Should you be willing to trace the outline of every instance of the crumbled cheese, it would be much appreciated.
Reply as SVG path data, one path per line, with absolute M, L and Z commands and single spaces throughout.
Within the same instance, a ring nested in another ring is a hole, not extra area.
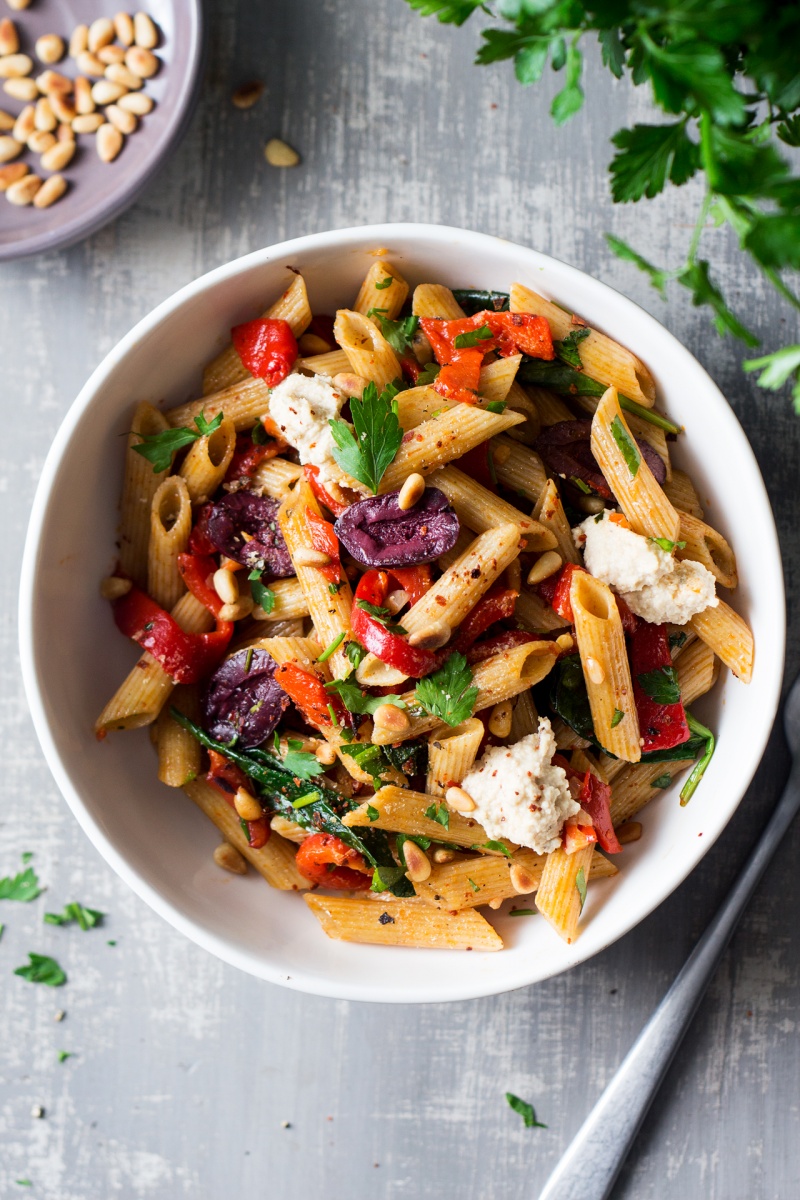
M 706 567 L 693 561 L 677 561 L 653 541 L 611 520 L 609 511 L 605 511 L 599 521 L 590 516 L 572 531 L 576 546 L 583 549 L 585 565 L 591 574 L 606 583 L 619 593 L 633 612 L 652 623 L 686 624 L 692 616 L 720 603 L 715 595 L 715 579 Z
M 289 375 L 271 391 L 269 401 L 269 414 L 287 442 L 298 450 L 301 462 L 319 467 L 321 476 L 329 474 L 332 468 L 340 475 L 333 458 L 334 441 L 328 421 L 338 418 L 346 397 L 334 386 L 331 378 L 324 375 L 307 376 L 297 373 Z
M 475 802 L 476 808 L 470 815 L 482 825 L 491 839 L 504 838 L 542 854 L 551 852 L 559 846 L 561 828 L 567 818 L 578 812 L 580 806 L 572 797 L 565 771 L 551 763 L 556 744 L 549 719 L 540 717 L 538 733 L 528 735 L 513 745 L 489 748 L 460 784 Z

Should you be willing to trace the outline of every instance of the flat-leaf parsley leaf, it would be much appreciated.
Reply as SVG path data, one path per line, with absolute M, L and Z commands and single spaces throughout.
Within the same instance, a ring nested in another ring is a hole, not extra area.
M 531 1104 L 521 1099 L 512 1093 L 506 1092 L 505 1097 L 510 1107 L 522 1117 L 526 1128 L 549 1128 L 537 1120 L 535 1110 Z
M 168 429 L 156 434 L 139 434 L 141 441 L 133 447 L 134 451 L 149 461 L 156 474 L 170 469 L 173 456 L 180 449 L 214 432 L 221 425 L 224 412 L 220 411 L 209 423 L 201 413 L 194 419 L 195 429 L 191 427 Z
M 33 900 L 41 894 L 42 889 L 39 884 L 39 880 L 33 868 L 29 867 L 12 877 L 7 877 L 0 879 L 0 899 L 28 902 Z
M 350 407 L 355 435 L 346 422 L 334 419 L 329 422 L 336 446 L 333 451 L 334 459 L 344 471 L 376 493 L 381 479 L 398 450 L 403 438 L 395 397 L 398 389 L 393 386 L 384 389 L 379 395 L 373 382 L 364 389 L 361 400 L 352 397 Z
M 63 985 L 67 980 L 66 974 L 55 960 L 51 957 L 29 952 L 29 964 L 15 969 L 14 974 L 34 983 L 42 983 L 48 986 L 55 987 Z
M 479 689 L 472 686 L 472 671 L 462 653 L 454 652 L 439 670 L 421 680 L 417 685 L 415 691 L 416 700 L 429 714 L 438 718 L 453 727 L 471 717 Z

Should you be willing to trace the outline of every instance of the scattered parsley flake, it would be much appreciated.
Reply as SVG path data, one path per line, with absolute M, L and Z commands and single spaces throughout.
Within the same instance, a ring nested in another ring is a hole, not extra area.
M 302 749 L 304 743 L 298 739 L 287 738 L 287 751 L 282 760 L 285 767 L 294 775 L 304 780 L 323 774 L 325 768 L 318 760 L 315 755 Z
M 512 1109 L 522 1117 L 526 1128 L 549 1128 L 545 1125 L 537 1120 L 535 1111 L 532 1105 L 509 1092 L 504 1094 L 507 1102 Z
M 683 549 L 686 545 L 686 541 L 672 541 L 664 537 L 650 537 L 648 540 L 652 541 L 667 553 L 672 553 L 677 549 Z
M 376 281 L 374 287 L 375 285 L 376 290 L 383 290 L 387 288 L 392 284 L 393 280 L 393 276 L 389 276 L 384 279 L 380 281 Z
M 21 858 L 23 865 L 28 864 L 34 856 L 34 852 L 27 851 L 22 853 Z
M 610 724 L 611 728 L 614 728 L 624 719 L 625 715 L 624 711 L 615 708 L 612 717 Z
M 251 584 L 251 592 L 254 600 L 262 609 L 264 613 L 268 615 L 273 612 L 276 602 L 276 598 L 275 594 L 267 585 L 262 582 L 263 571 L 258 568 L 254 568 L 248 575 L 248 579 Z
M 497 840 L 490 840 L 482 844 L 474 844 L 471 848 L 475 850 L 485 849 L 503 854 L 507 858 L 511 858 L 511 851 L 501 842 Z
M 480 889 L 480 885 L 476 884 L 469 876 L 467 881 L 472 889 L 473 893 L 477 893 Z
M 415 690 L 416 700 L 427 713 L 438 718 L 452 727 L 457 726 L 471 716 L 479 691 L 472 683 L 473 675 L 465 657 L 454 651 L 439 670 L 419 681 Z
M 65 925 L 73 923 L 77 923 L 84 932 L 102 923 L 105 913 L 87 908 L 78 902 L 73 902 L 66 905 L 62 913 L 44 913 L 44 922 L 53 925 Z
M 221 410 L 211 422 L 206 421 L 202 413 L 194 418 L 195 430 L 190 427 L 166 429 L 156 434 L 137 434 L 142 440 L 136 445 L 132 449 L 151 463 L 154 472 L 158 473 L 169 470 L 172 464 L 173 455 L 179 450 L 205 436 L 209 436 L 221 425 L 224 415 Z
M 29 952 L 29 964 L 15 969 L 14 974 L 33 983 L 41 983 L 53 987 L 61 986 L 67 982 L 67 976 L 57 962 L 51 957 Z
M 434 361 L 432 361 L 424 365 L 416 380 L 415 386 L 429 386 L 434 383 L 441 369 L 441 365 Z
M 575 884 L 577 890 L 580 898 L 581 908 L 582 909 L 585 903 L 587 891 L 587 887 L 585 873 L 582 866 L 577 873 Z
M 629 470 L 631 477 L 635 478 L 638 472 L 641 461 L 641 454 L 635 442 L 628 432 L 619 416 L 614 416 L 610 427 L 613 438 L 618 447 Z
M 378 893 L 388 890 L 394 886 L 405 874 L 405 868 L 393 865 L 376 865 L 373 872 L 373 877 L 371 887 L 372 891 Z
M 492 401 L 485 405 L 485 411 L 497 414 L 503 414 L 508 404 L 504 401 Z
M 367 815 L 370 822 L 373 822 L 379 819 L 380 815 L 379 810 L 373 806 L 368 804 L 366 810 Z
M 350 639 L 345 646 L 345 654 L 354 672 L 358 667 L 366 656 L 367 652 L 365 648 L 356 639 Z
M 591 495 L 592 491 L 591 487 L 578 477 L 573 475 L 569 477 L 569 482 L 585 495 Z
M 536 915 L 536 910 L 528 908 L 523 908 L 519 909 L 513 909 L 509 911 L 507 915 L 511 917 L 516 917 L 532 915 Z
M 651 783 L 651 788 L 663 789 L 667 788 L 672 782 L 672 776 L 668 773 L 663 773 Z
M 439 804 L 433 803 L 425 810 L 424 816 L 428 819 L 437 822 L 445 828 L 449 830 L 449 810 L 444 803 Z
M 670 665 L 665 666 L 637 675 L 636 678 L 639 685 L 648 697 L 658 704 L 663 705 L 675 704 L 680 702 L 680 688 L 676 668 Z
M 694 767 L 680 792 L 680 803 L 683 807 L 688 803 L 697 787 L 715 751 L 715 737 L 711 730 L 703 725 L 688 712 L 686 714 L 687 723 L 692 734 L 706 738 L 706 747 L 704 753 Z
M 589 336 L 590 330 L 584 327 L 575 329 L 564 339 L 560 341 L 555 341 L 554 346 L 556 353 L 562 360 L 578 370 L 583 369 L 579 351 L 579 343 Z
M 670 649 L 681 649 L 687 640 L 687 634 L 682 631 L 677 631 L 670 634 L 668 640 Z
M 58 1062 L 61 1063 L 74 1056 L 74 1053 L 63 1050 L 58 1052 Z
M 364 715 L 374 715 L 377 708 L 384 704 L 391 704 L 402 709 L 407 708 L 400 695 L 370 696 L 363 692 L 349 677 L 344 679 L 332 681 L 324 685 L 326 690 L 336 692 L 349 712 Z
M 355 436 L 348 423 L 334 418 L 329 423 L 336 446 L 333 451 L 334 459 L 344 471 L 376 493 L 383 475 L 399 449 L 403 438 L 395 397 L 399 389 L 392 384 L 379 394 L 373 382 L 366 386 L 360 400 L 351 398 L 350 407 Z
M 38 877 L 32 867 L 27 867 L 25 870 L 12 877 L 0 878 L 0 900 L 12 900 L 22 902 L 30 902 L 39 896 L 43 890 L 40 886 Z
M 371 308 L 366 316 L 376 320 L 384 338 L 399 358 L 413 356 L 413 350 L 412 341 L 418 329 L 419 319 L 416 315 L 398 320 L 392 320 L 383 315 L 387 310 L 383 309 Z
M 265 445 L 271 440 L 266 430 L 261 422 L 258 422 L 251 431 L 251 440 L 254 445 Z
M 246 674 L 250 672 L 254 652 L 254 648 L 250 646 L 247 651 L 244 664 L 244 673 Z
M 492 339 L 493 335 L 489 326 L 485 324 L 479 328 L 460 334 L 455 337 L 453 345 L 456 350 L 479 347 L 481 343 Z

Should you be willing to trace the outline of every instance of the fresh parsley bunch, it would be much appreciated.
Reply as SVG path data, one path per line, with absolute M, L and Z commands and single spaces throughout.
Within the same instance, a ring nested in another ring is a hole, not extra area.
M 659 195 L 668 182 L 679 187 L 700 172 L 707 186 L 684 265 L 670 270 L 653 265 L 622 240 L 608 235 L 610 249 L 648 274 L 653 286 L 664 296 L 666 283 L 676 282 L 690 291 L 694 304 L 710 306 L 719 334 L 730 333 L 752 347 L 759 342 L 732 311 L 711 274 L 710 261 L 700 256 L 700 241 L 710 216 L 717 226 L 730 224 L 744 250 L 789 304 L 800 310 L 800 301 L 781 273 L 800 268 L 800 177 L 792 172 L 781 146 L 800 148 L 800 5 L 780 0 L 604 0 L 587 5 L 574 0 L 499 0 L 495 6 L 478 0 L 407 0 L 411 7 L 442 22 L 462 25 L 478 8 L 502 23 L 484 28 L 476 62 L 485 64 L 512 58 L 517 79 L 525 86 L 539 81 L 547 64 L 563 74 L 564 86 L 552 100 L 551 115 L 560 126 L 583 106 L 581 41 L 586 36 L 598 38 L 604 63 L 617 79 L 627 75 L 635 85 L 647 84 L 666 118 L 660 124 L 636 124 L 612 137 L 616 151 L 610 166 L 613 201 L 634 202 Z M 775 391 L 791 380 L 796 412 L 800 413 L 800 343 L 745 363 L 745 371 L 760 371 L 759 384 Z

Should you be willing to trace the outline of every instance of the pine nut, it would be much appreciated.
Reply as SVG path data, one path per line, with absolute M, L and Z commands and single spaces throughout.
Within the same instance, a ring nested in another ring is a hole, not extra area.
M 100 78 L 104 77 L 105 69 L 105 65 L 98 59 L 96 55 L 87 50 L 81 53 L 78 57 L 77 62 L 78 70 L 84 75 L 92 77 Z
M 503 903 L 503 897 L 497 897 L 488 901 L 488 907 L 493 910 L 497 910 L 500 909 Z
M 235 604 L 240 595 L 238 583 L 234 574 L 227 570 L 220 568 L 214 573 L 213 580 L 213 585 L 217 594 L 224 604 Z
M 9 162 L 17 157 L 22 153 L 24 145 L 11 136 L 0 136 L 0 164 Z
M 35 208 L 47 208 L 61 198 L 67 189 L 67 182 L 61 174 L 54 174 L 45 181 L 34 197 L 33 204 Z
M 231 604 L 223 604 L 219 614 L 220 619 L 226 621 L 238 621 L 252 614 L 254 607 L 254 602 L 251 595 L 241 595 L 235 603 Z
M 442 864 L 452 862 L 455 858 L 455 851 L 443 847 L 439 847 L 433 851 L 433 859 L 436 864 Z
M 518 863 L 514 863 L 511 867 L 509 873 L 510 882 L 515 891 L 519 894 L 527 894 L 535 891 L 538 885 L 536 880 L 527 868 Z
M 125 64 L 132 73 L 142 79 L 148 79 L 156 74 L 160 66 L 160 60 L 148 49 L 137 45 L 129 48 L 125 55 Z
M 98 50 L 112 42 L 115 36 L 115 31 L 113 23 L 111 19 L 106 17 L 96 18 L 89 27 L 88 34 L 88 48 L 90 52 L 96 54 Z
M 15 117 L 4 110 L 0 110 L 0 132 L 10 132 L 13 128 L 15 124 Z
M 114 576 L 110 576 L 103 580 L 100 586 L 100 593 L 103 598 L 109 600 L 116 600 L 127 594 L 132 589 L 132 582 L 125 578 Z
M 408 641 L 411 646 L 429 650 L 434 650 L 443 647 L 450 639 L 452 631 L 449 625 L 443 621 L 434 621 L 409 635 Z
M 313 333 L 304 333 L 298 340 L 298 347 L 303 357 L 312 356 L 329 352 L 331 348 L 330 344 L 324 339 Z
M 404 482 L 398 496 L 398 505 L 401 510 L 406 511 L 410 509 L 417 504 L 424 494 L 425 490 L 425 479 L 420 473 L 412 473 Z
M 136 91 L 142 88 L 143 84 L 142 79 L 131 71 L 122 63 L 115 63 L 106 67 L 105 72 L 105 79 L 121 85 L 129 91 Z
M 44 169 L 50 171 L 59 171 L 64 169 L 74 156 L 76 145 L 74 141 L 57 141 L 54 146 L 42 155 L 41 164 Z
M 103 123 L 103 116 L 97 112 L 92 112 L 75 117 L 72 123 L 72 128 L 75 133 L 80 134 L 86 134 L 95 133 Z
M 385 599 L 384 606 L 389 612 L 393 616 L 400 612 L 403 607 L 409 602 L 409 595 L 405 590 L 397 589 L 388 594 Z
M 76 77 L 74 88 L 76 114 L 83 115 L 94 112 L 96 107 L 92 94 L 92 85 L 88 79 L 82 76 Z
M 285 838 L 298 844 L 302 843 L 308 835 L 308 832 L 296 823 L 278 815 L 272 817 L 270 824 L 270 828 L 276 833 Z
M 120 152 L 123 146 L 124 139 L 119 130 L 109 123 L 101 123 L 97 129 L 96 140 L 96 147 L 99 158 L 106 163 L 112 162 Z
M 216 865 L 229 872 L 238 875 L 246 875 L 248 870 L 247 861 L 235 847 L 227 842 L 223 842 L 214 849 L 213 858 Z
M 88 26 L 85 24 L 80 24 L 74 29 L 69 42 L 69 56 L 75 59 L 88 50 Z
M 333 377 L 333 383 L 339 392 L 350 398 L 356 397 L 360 398 L 368 383 L 366 379 L 356 374 L 347 372 L 342 372 Z
M 6 94 L 18 100 L 25 102 L 33 101 L 39 94 L 35 80 L 30 78 L 12 78 L 5 81 L 3 85 L 3 89 Z
M 555 641 L 555 645 L 558 647 L 560 653 L 568 653 L 574 648 L 575 644 L 573 636 L 569 632 L 558 636 Z
M 134 39 L 137 46 L 150 50 L 157 46 L 159 38 L 158 31 L 152 19 L 145 12 L 137 12 L 133 18 L 134 34 Z
M 451 787 L 446 790 L 445 799 L 448 806 L 458 812 L 465 813 L 472 812 L 476 807 L 475 801 L 462 787 Z
M 34 174 L 28 174 L 18 181 L 10 185 L 6 191 L 6 197 L 8 201 L 17 206 L 25 206 L 32 203 L 37 192 L 42 184 L 42 180 Z
M 106 108 L 105 113 L 107 119 L 122 133 L 128 135 L 134 133 L 138 125 L 138 119 L 134 114 L 125 111 L 116 105 L 111 105 Z
M 75 143 L 75 136 L 71 124 L 63 123 L 59 125 L 56 136 L 59 143 Z
M 0 22 L 0 57 L 4 57 L 17 53 L 19 49 L 19 40 L 16 28 L 13 22 L 7 18 L 3 18 Z
M 260 98 L 264 91 L 264 84 L 259 81 L 252 81 L 241 86 L 234 91 L 231 97 L 231 100 L 234 106 L 241 110 L 245 110 L 254 106 Z
M 506 581 L 509 588 L 518 593 L 521 591 L 521 568 L 518 556 L 508 566 L 505 571 Z
M 57 144 L 55 136 L 50 132 L 36 130 L 29 136 L 26 147 L 34 153 L 43 154 L 53 146 Z
M 33 67 L 33 60 L 26 54 L 17 53 L 6 55 L 0 58 L 0 78 L 18 78 L 30 75 Z
M 46 64 L 52 64 L 61 60 L 65 53 L 65 44 L 62 38 L 56 34 L 45 34 L 38 38 L 35 44 L 35 52 L 40 61 Z
M 106 65 L 118 64 L 124 62 L 125 50 L 122 46 L 113 45 L 109 45 L 100 49 L 97 53 L 98 59 Z
M 495 466 L 502 466 L 511 457 L 512 448 L 506 444 L 502 444 L 496 445 L 492 444 L 491 449 L 492 458 Z
M 331 559 L 327 553 L 309 547 L 300 547 L 294 554 L 294 564 L 297 566 L 307 567 L 318 566 L 326 566 L 330 565 Z
M 336 748 L 326 741 L 323 740 L 318 742 L 314 750 L 315 756 L 321 765 L 331 766 L 337 761 Z
M 604 682 L 606 677 L 604 668 L 595 658 L 588 656 L 585 661 L 586 672 L 589 679 L 594 684 L 599 686 Z
M 642 824 L 637 821 L 628 821 L 623 823 L 615 830 L 618 841 L 623 845 L 632 843 L 637 841 L 641 838 L 643 830 Z
M 133 19 L 128 13 L 120 12 L 113 19 L 114 28 L 117 38 L 125 48 L 133 44 L 135 36 Z
M 253 821 L 259 819 L 263 816 L 263 810 L 261 804 L 247 789 L 240 787 L 237 791 L 234 798 L 234 806 L 236 811 L 240 818 L 246 821 Z
M 404 842 L 401 853 L 406 867 L 406 877 L 413 883 L 422 882 L 429 878 L 431 871 L 431 863 L 424 851 L 415 843 L 409 839 Z
M 96 105 L 103 106 L 114 103 L 126 92 L 124 85 L 103 79 L 93 85 L 92 90 L 92 97 Z
M 589 515 L 595 515 L 604 510 L 605 504 L 602 498 L 598 496 L 589 496 L 582 494 L 579 496 L 575 497 L 575 503 L 579 510 Z
M 154 108 L 154 102 L 150 96 L 140 92 L 134 92 L 123 95 L 117 103 L 119 107 L 126 111 L 139 116 L 147 115 Z
M 59 122 L 70 125 L 76 114 L 76 110 L 72 102 L 57 94 L 54 94 L 49 97 L 49 101 L 54 114 Z
M 488 727 L 490 732 L 495 736 L 501 738 L 506 738 L 510 734 L 511 730 L 513 712 L 512 705 L 510 700 L 504 700 L 495 705 L 492 710 L 488 720 Z
M 300 161 L 300 157 L 297 151 L 281 139 L 273 138 L 268 141 L 265 147 L 264 154 L 267 161 L 270 165 L 280 168 L 290 168 L 296 166 Z
M 529 571 L 527 578 L 527 583 L 532 586 L 537 584 L 548 578 L 561 568 L 563 561 L 561 556 L 558 552 L 550 550 L 540 555 Z
M 22 11 L 28 8 L 31 0 L 7 0 L 8 7 L 15 11 Z
M 49 100 L 45 95 L 36 102 L 34 117 L 34 122 L 36 129 L 48 132 L 52 132 L 56 127 L 58 123 Z
M 0 192 L 5 192 L 9 187 L 27 174 L 28 170 L 27 164 L 23 162 L 13 162 L 0 167 Z
M 34 116 L 35 118 L 35 109 L 33 105 L 27 105 L 19 114 L 13 128 L 13 135 L 16 140 L 21 143 L 26 144 L 28 139 L 35 129 Z
M 39 90 L 42 94 L 47 96 L 55 94 L 65 96 L 72 92 L 73 88 L 73 82 L 70 78 L 63 74 L 52 70 L 47 70 L 39 75 L 36 79 L 36 83 Z
M 410 722 L 406 713 L 395 705 L 387 703 L 379 705 L 376 709 L 374 715 L 374 723 L 376 727 L 393 733 L 402 733 L 408 730 Z

